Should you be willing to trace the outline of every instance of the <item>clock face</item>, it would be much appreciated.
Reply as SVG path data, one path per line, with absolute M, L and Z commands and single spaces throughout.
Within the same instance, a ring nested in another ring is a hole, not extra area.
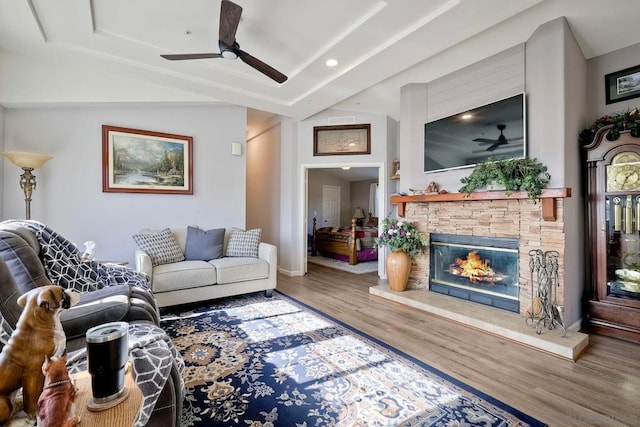
M 614 164 L 607 166 L 607 191 L 636 191 L 640 190 L 640 163 L 634 164 Z

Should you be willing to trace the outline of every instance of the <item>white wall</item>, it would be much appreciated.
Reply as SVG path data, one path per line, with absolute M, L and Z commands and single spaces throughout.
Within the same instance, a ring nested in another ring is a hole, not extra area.
M 246 111 L 245 107 L 211 106 L 207 107 L 129 107 L 97 108 L 22 108 L 5 110 L 5 150 L 41 152 L 51 154 L 54 158 L 35 171 L 38 186 L 33 195 L 32 218 L 41 221 L 80 246 L 87 240 L 97 241 L 96 254 L 99 259 L 133 261 L 134 243 L 131 236 L 142 228 L 183 227 L 196 224 L 205 227 L 245 227 L 246 179 L 246 156 L 231 156 L 231 142 L 246 140 Z M 193 136 L 193 195 L 102 193 L 102 143 L 101 128 L 103 124 L 169 133 Z M 24 218 L 24 206 L 23 195 L 17 184 L 20 169 L 4 160 L 4 191 L 2 219 Z
M 246 144 L 247 167 L 247 198 L 246 202 L 247 228 L 262 228 L 262 241 L 280 246 L 280 172 L 280 157 L 281 125 L 276 124 L 250 139 Z

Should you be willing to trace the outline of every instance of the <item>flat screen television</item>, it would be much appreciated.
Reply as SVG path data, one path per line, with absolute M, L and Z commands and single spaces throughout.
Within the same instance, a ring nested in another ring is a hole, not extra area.
M 526 157 L 526 110 L 524 92 L 517 95 L 434 121 L 425 124 L 424 148 L 424 172 L 432 172 L 472 166 L 480 162 L 493 158 L 499 159 L 514 158 Z

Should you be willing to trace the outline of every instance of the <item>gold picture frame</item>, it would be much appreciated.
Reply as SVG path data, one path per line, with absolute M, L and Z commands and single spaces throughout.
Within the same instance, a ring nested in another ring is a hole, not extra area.
M 353 124 L 353 125 L 319 126 L 314 126 L 314 156 L 343 155 L 352 155 L 371 154 L 370 124 Z
M 193 138 L 188 136 L 103 125 L 102 130 L 102 145 L 103 192 L 140 193 L 175 194 L 193 194 L 193 156 L 192 152 Z

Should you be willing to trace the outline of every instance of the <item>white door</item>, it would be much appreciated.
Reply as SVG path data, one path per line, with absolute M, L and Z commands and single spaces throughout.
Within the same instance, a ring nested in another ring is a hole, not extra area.
M 327 226 L 336 227 L 340 226 L 340 192 L 341 188 L 338 186 L 322 185 L 322 215 L 321 224 L 318 225 L 318 228 Z

